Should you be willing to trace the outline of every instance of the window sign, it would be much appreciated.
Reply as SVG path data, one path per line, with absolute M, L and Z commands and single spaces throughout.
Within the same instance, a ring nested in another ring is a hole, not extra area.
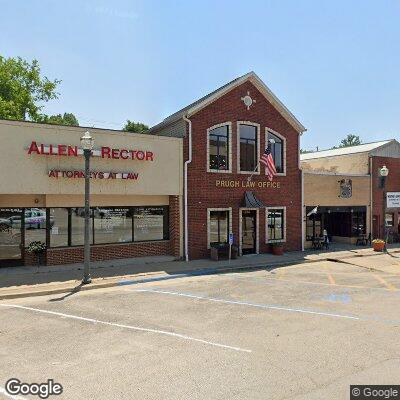
M 387 208 L 399 208 L 400 206 L 400 192 L 387 192 Z

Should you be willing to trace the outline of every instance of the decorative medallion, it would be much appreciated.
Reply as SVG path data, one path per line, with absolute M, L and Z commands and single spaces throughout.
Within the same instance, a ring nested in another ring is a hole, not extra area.
M 256 100 L 251 98 L 249 91 L 248 93 L 247 91 L 247 95 L 241 98 L 241 99 L 244 103 L 248 110 L 249 110 L 253 103 L 256 103 Z
M 339 181 L 338 182 L 340 186 L 339 197 L 342 198 L 351 198 L 352 196 L 352 180 L 350 179 L 343 179 Z

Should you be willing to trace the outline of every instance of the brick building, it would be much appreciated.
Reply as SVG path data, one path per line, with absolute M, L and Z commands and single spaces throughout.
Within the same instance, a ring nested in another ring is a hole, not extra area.
M 301 165 L 304 176 L 304 227 L 305 247 L 309 247 L 313 238 L 321 235 L 325 228 L 334 241 L 350 243 L 356 243 L 358 238 L 363 235 L 374 238 L 384 238 L 385 234 L 384 220 L 389 233 L 389 239 L 395 241 L 399 241 L 400 209 L 395 207 L 386 208 L 384 217 L 384 199 L 387 193 L 400 193 L 400 144 L 393 139 L 354 146 L 309 153 L 301 154 Z M 388 167 L 389 171 L 384 189 L 381 184 L 380 169 L 384 166 Z
M 143 256 L 170 256 L 170 260 L 183 257 L 183 247 L 181 222 L 182 184 L 182 160 L 183 154 L 182 139 L 164 137 L 103 129 L 60 126 L 27 122 L 0 120 L 0 141 L 3 152 L 0 163 L 0 266 L 15 265 L 31 265 L 36 262 L 33 255 L 28 251 L 30 244 L 35 241 L 42 242 L 46 247 L 42 262 L 48 265 L 83 262 L 84 227 L 84 163 L 79 139 L 88 128 L 96 142 L 91 161 L 91 258 L 96 261 Z
M 226 243 L 230 233 L 241 254 L 269 253 L 272 243 L 282 242 L 286 250 L 300 250 L 302 246 L 302 184 L 299 163 L 299 137 L 306 129 L 255 74 L 251 72 L 234 80 L 170 116 L 150 130 L 151 134 L 182 137 L 184 141 L 184 208 L 185 255 L 188 260 L 209 257 L 211 246 L 218 243 Z M 278 173 L 271 183 L 268 179 L 263 166 L 259 167 L 259 159 L 270 140 L 272 153 Z

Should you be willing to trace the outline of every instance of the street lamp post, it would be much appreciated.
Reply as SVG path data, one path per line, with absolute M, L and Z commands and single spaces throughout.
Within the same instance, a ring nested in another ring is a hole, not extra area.
M 85 161 L 85 213 L 84 236 L 84 274 L 82 284 L 87 284 L 91 283 L 90 268 L 90 158 L 94 144 L 94 139 L 87 130 L 80 140 L 83 150 Z
M 389 173 L 389 169 L 384 165 L 380 170 L 381 182 L 381 187 L 383 191 L 383 231 L 385 243 L 384 246 L 384 251 L 387 252 L 387 249 L 388 231 L 386 223 L 386 209 L 387 205 L 386 192 L 386 179 Z

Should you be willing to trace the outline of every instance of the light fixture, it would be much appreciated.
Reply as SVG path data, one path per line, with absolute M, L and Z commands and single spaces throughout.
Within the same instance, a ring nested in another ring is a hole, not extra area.
M 384 165 L 380 170 L 380 176 L 385 177 L 387 177 L 389 173 L 389 169 Z
M 92 150 L 94 146 L 94 140 L 92 136 L 90 135 L 89 131 L 86 131 L 84 135 L 80 138 L 81 145 L 84 150 Z

